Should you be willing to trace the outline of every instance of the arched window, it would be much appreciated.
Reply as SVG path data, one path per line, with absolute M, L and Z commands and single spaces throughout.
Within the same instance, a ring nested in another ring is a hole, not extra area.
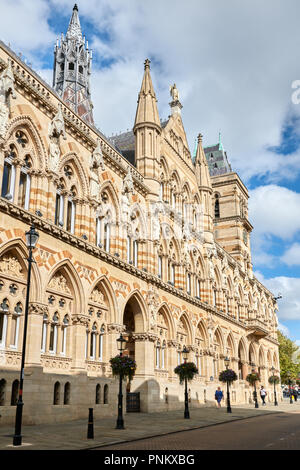
M 74 64 L 75 63 L 71 62 L 69 64 L 69 70 L 74 70 Z
M 12 200 L 14 195 L 15 183 L 16 169 L 14 165 L 13 164 L 13 160 L 15 156 L 15 152 L 11 151 L 7 157 L 5 158 L 4 163 L 2 182 L 1 196 L 6 198 L 10 200 Z
M 215 205 L 214 210 L 215 214 L 215 218 L 219 218 L 220 216 L 220 211 L 219 196 L 217 195 L 215 195 Z
M 99 361 L 103 361 L 103 340 L 105 329 L 104 325 L 103 324 L 100 330 L 99 341 Z
M 159 255 L 158 258 L 158 276 L 161 280 L 162 278 L 162 256 Z
M 161 344 L 159 340 L 157 341 L 156 350 L 156 368 L 159 369 L 160 367 L 160 358 Z
M 4 406 L 5 405 L 5 401 L 6 385 L 6 381 L 5 379 L 1 379 L 0 382 L 0 406 Z
M 128 263 L 132 263 L 132 240 L 130 235 L 128 235 L 127 238 L 127 261 Z
M 92 327 L 91 337 L 90 344 L 90 359 L 95 359 L 96 355 L 96 339 L 97 329 L 97 325 L 94 323 Z
M 67 333 L 69 324 L 69 320 L 67 315 L 66 314 L 63 320 L 62 331 L 62 338 L 61 353 L 62 355 L 66 355 L 67 336 Z
M 107 384 L 105 384 L 104 389 L 104 393 L 103 398 L 104 396 L 103 402 L 104 404 L 108 404 L 108 394 L 109 388 Z
M 100 384 L 97 384 L 96 389 L 96 393 L 95 404 L 100 404 L 101 396 L 101 388 Z
M 191 294 L 191 274 L 189 273 L 187 273 L 187 293 L 190 294 Z
M 24 160 L 24 164 L 20 171 L 19 181 L 18 200 L 18 205 L 22 207 L 27 210 L 29 209 L 30 188 L 31 182 L 31 178 L 29 172 L 30 169 L 32 165 L 30 156 L 28 155 L 27 154 Z
M 110 252 L 110 225 L 107 221 L 104 225 L 104 247 L 105 251 Z
M 10 347 L 14 349 L 18 347 L 19 330 L 20 322 L 20 317 L 22 313 L 22 306 L 21 302 L 18 302 L 14 309 L 14 311 L 11 320 L 11 330 Z
M 67 382 L 64 387 L 64 405 L 69 405 L 70 403 L 70 384 L 71 383 Z
M 57 338 L 58 322 L 59 318 L 57 314 L 58 313 L 55 313 L 52 320 L 50 327 L 50 332 L 49 351 L 50 353 L 55 354 L 57 349 Z
M 63 227 L 64 219 L 64 197 L 60 190 L 58 189 L 56 193 L 55 210 L 55 224 L 60 226 Z
M 100 247 L 101 249 L 103 245 L 101 244 L 102 239 L 102 226 L 102 222 L 100 217 L 97 217 L 96 220 L 96 245 Z
M 6 297 L 2 302 L 0 306 L 0 346 L 5 349 L 6 342 L 7 322 L 8 315 L 9 311 L 9 305 L 8 300 Z
M 167 342 L 163 341 L 161 352 L 161 368 L 164 369 L 165 367 L 165 359 L 166 347 L 166 343 Z
M 59 405 L 60 401 L 60 383 L 58 382 L 56 382 L 54 386 L 54 392 L 53 401 L 53 405 Z
M 133 242 L 133 264 L 136 268 L 138 265 L 138 242 L 139 241 L 135 240 Z
M 41 346 L 41 351 L 43 354 L 46 350 L 46 346 L 47 332 L 48 319 L 48 315 L 46 314 L 44 314 L 43 317 L 42 333 Z
M 11 401 L 11 406 L 15 406 L 17 405 L 19 389 L 19 380 L 15 380 L 12 384 Z

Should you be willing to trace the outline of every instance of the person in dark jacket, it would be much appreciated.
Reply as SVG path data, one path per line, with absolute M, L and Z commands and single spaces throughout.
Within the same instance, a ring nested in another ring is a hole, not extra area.
M 215 393 L 215 400 L 217 401 L 217 405 L 219 409 L 221 406 L 221 401 L 223 398 L 223 392 L 222 392 L 220 387 L 218 387 Z

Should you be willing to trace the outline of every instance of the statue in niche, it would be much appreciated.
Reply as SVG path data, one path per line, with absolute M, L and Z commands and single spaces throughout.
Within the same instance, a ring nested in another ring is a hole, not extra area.
M 92 170 L 96 170 L 100 167 L 103 172 L 105 169 L 104 160 L 102 151 L 100 139 L 98 137 L 97 140 L 97 145 L 93 152 L 91 156 L 91 163 L 90 167 Z
M 128 167 L 127 173 L 123 181 L 122 194 L 129 193 L 134 194 L 134 187 L 132 175 L 130 167 Z
M 61 152 L 60 149 L 60 136 L 62 135 L 65 140 L 67 139 L 65 131 L 65 127 L 64 120 L 62 112 L 62 106 L 59 102 L 58 111 L 51 122 L 49 124 L 48 133 L 50 141 L 49 150 L 49 166 L 52 171 L 57 171 Z
M 11 64 L 11 60 L 9 58 L 7 66 L 0 75 L 0 136 L 4 137 L 7 129 L 7 125 L 9 117 L 10 111 L 10 96 L 16 100 L 16 96 L 14 86 L 14 82 L 15 82 L 12 70 Z

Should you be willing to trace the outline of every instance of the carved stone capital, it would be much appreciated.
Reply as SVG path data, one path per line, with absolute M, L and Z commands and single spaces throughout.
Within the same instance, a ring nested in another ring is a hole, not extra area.
M 132 337 L 134 341 L 146 341 L 155 342 L 157 339 L 158 338 L 157 335 L 150 333 L 145 332 L 143 333 L 133 333 Z
M 89 316 L 82 314 L 77 314 L 73 316 L 72 317 L 72 321 L 73 325 L 78 325 L 85 326 L 87 327 L 89 323 Z
M 48 306 L 44 304 L 36 302 L 33 302 L 29 304 L 29 308 L 28 312 L 30 316 L 32 314 L 38 315 L 42 315 L 42 317 L 45 313 L 47 315 L 49 311 L 48 310 Z

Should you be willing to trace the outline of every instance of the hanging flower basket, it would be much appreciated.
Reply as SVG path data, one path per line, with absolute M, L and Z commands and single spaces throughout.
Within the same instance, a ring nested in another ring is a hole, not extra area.
M 195 375 L 198 374 L 198 370 L 195 364 L 191 362 L 187 362 L 179 365 L 174 369 L 175 374 L 179 375 L 180 384 L 184 383 L 185 377 L 188 381 L 192 381 Z
M 238 377 L 234 370 L 230 369 L 225 369 L 227 370 L 223 370 L 219 375 L 219 381 L 224 382 L 222 383 L 227 383 L 231 384 L 238 379 Z
M 249 374 L 248 374 L 246 378 L 246 381 L 250 383 L 250 385 L 254 385 L 255 383 L 256 382 L 260 380 L 260 377 L 258 373 L 254 372 L 253 372 Z
M 280 381 L 279 377 L 275 375 L 271 375 L 273 376 L 270 376 L 268 380 L 270 384 L 275 384 L 275 385 L 279 383 Z
M 118 355 L 113 358 L 110 359 L 110 362 L 112 370 L 113 376 L 119 376 L 121 373 L 123 377 L 128 377 L 130 381 L 131 381 L 135 373 L 136 367 L 136 361 L 127 356 L 122 356 Z

